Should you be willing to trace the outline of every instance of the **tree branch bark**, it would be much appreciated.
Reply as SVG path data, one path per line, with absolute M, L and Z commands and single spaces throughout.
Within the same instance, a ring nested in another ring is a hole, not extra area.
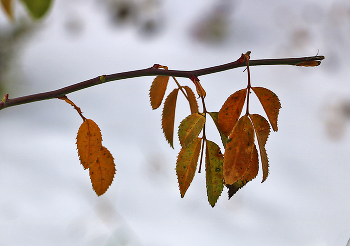
M 237 60 L 233 62 L 217 66 L 197 70 L 187 71 L 157 69 L 156 65 L 150 68 L 107 75 L 104 75 L 78 83 L 56 90 L 9 99 L 7 93 L 0 103 L 0 110 L 9 107 L 44 100 L 62 97 L 70 93 L 84 89 L 93 86 L 105 83 L 107 82 L 131 78 L 147 76 L 155 76 L 160 75 L 169 76 L 190 78 L 194 76 L 197 77 L 205 75 L 224 71 L 240 67 L 247 66 L 244 60 L 243 55 Z M 307 66 L 318 66 L 325 57 L 323 56 L 313 56 L 311 57 L 291 58 L 273 59 L 249 60 L 249 66 L 274 65 L 284 65 Z

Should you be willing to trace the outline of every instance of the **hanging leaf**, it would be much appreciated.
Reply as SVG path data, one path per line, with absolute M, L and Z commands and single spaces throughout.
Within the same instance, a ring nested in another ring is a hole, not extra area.
M 261 161 L 262 162 L 263 176 L 262 182 L 264 182 L 266 179 L 269 173 L 269 168 L 268 159 L 265 147 L 266 142 L 270 133 L 270 126 L 266 119 L 263 117 L 257 114 L 254 114 L 250 115 L 258 142 L 259 146 Z
M 229 97 L 225 102 L 220 110 L 218 114 L 218 125 L 220 130 L 227 136 L 229 136 L 232 130 L 240 116 L 243 108 L 246 96 L 246 93 L 247 89 L 243 89 L 236 92 Z
M 95 122 L 90 119 L 86 119 L 81 125 L 78 131 L 76 144 L 77 144 L 78 153 L 81 163 L 85 169 L 89 168 L 96 160 L 102 147 L 102 137 L 101 132 L 98 126 Z
M 252 152 L 251 161 L 249 166 L 247 170 L 244 174 L 242 178 L 238 180 L 234 183 L 232 185 L 228 185 L 227 183 L 226 187 L 228 188 L 228 193 L 229 199 L 241 188 L 257 176 L 259 167 L 258 160 L 258 155 L 257 150 L 255 144 Z
M 50 6 L 51 6 L 52 0 L 21 0 L 26 6 L 29 12 L 33 18 L 38 19 L 42 18 L 47 12 L 48 11 Z
M 223 155 L 220 150 L 220 147 L 213 142 L 206 139 L 206 181 L 208 201 L 213 208 L 222 192 L 224 183 L 223 178 Z
M 13 0 L 1 0 L 1 4 L 3 9 L 10 20 L 14 20 L 13 9 Z
M 230 185 L 241 179 L 246 171 L 250 163 L 254 144 L 254 130 L 251 122 L 247 115 L 242 116 L 233 129 L 226 146 L 224 158 L 223 169 L 225 183 Z
M 276 131 L 278 130 L 277 122 L 278 118 L 279 111 L 281 107 L 280 101 L 279 100 L 276 94 L 269 90 L 265 88 L 261 87 L 252 87 L 252 89 L 255 93 L 259 99 L 262 105 L 269 120 L 273 130 Z
M 221 139 L 224 147 L 225 149 L 226 145 L 228 138 L 220 129 L 218 125 L 218 112 L 208 112 L 209 116 L 210 115 L 214 122 L 218 130 L 221 137 Z
M 163 132 L 167 141 L 168 141 L 171 147 L 174 148 L 173 145 L 174 126 L 175 114 L 176 104 L 178 92 L 179 89 L 174 89 L 167 97 L 164 103 L 163 113 L 162 114 L 162 126 Z
M 151 86 L 150 89 L 150 93 L 149 93 L 152 109 L 157 109 L 161 104 L 165 94 L 166 89 L 168 84 L 169 78 L 169 76 L 157 76 L 153 81 Z
M 195 113 L 188 116 L 181 122 L 179 127 L 178 134 L 179 140 L 182 147 L 186 147 L 190 145 L 198 136 L 202 130 L 204 126 L 206 119 L 203 115 L 198 113 Z
M 113 157 L 107 148 L 106 148 L 102 146 L 101 150 L 98 157 L 95 162 L 89 169 L 90 177 L 92 184 L 93 188 L 98 196 L 100 196 L 105 193 L 111 184 L 113 180 L 116 170 Z
M 191 88 L 187 86 L 183 86 L 182 88 L 184 88 L 186 92 L 188 101 L 190 106 L 191 112 L 191 114 L 197 113 L 199 112 L 199 108 L 198 105 L 197 100 L 194 93 Z
M 201 138 L 197 138 L 192 144 L 187 147 L 182 147 L 177 158 L 176 169 L 176 170 L 179 186 L 181 197 L 183 198 L 194 177 L 198 161 L 200 151 L 201 147 Z

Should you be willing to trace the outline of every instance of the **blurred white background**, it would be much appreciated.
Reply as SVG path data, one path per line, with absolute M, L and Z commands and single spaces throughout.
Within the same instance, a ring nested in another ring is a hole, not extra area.
M 228 201 L 226 187 L 214 208 L 207 202 L 204 172 L 196 175 L 184 198 L 180 198 L 175 169 L 176 156 L 180 149 L 178 143 L 173 150 L 165 140 L 161 128 L 161 109 L 152 111 L 148 96 L 152 76 L 111 82 L 69 94 L 69 98 L 81 108 L 85 117 L 92 119 L 101 127 L 104 144 L 114 156 L 117 168 L 115 179 L 107 192 L 99 198 L 92 189 L 88 173 L 82 169 L 77 155 L 75 137 L 82 120 L 71 106 L 60 100 L 43 101 L 5 109 L 0 111 L 0 245 L 134 245 L 151 246 L 194 245 L 331 246 L 346 245 L 350 237 L 350 164 L 350 87 L 349 83 L 350 25 L 350 2 L 345 0 L 245 1 L 223 0 L 199 1 L 134 0 L 61 0 L 54 2 L 47 16 L 38 23 L 30 19 L 20 3 L 16 1 L 16 22 L 10 23 L 0 11 L 0 96 L 9 93 L 10 98 L 57 89 L 101 75 L 147 68 L 157 63 L 179 70 L 191 70 L 222 64 L 236 60 L 243 53 L 251 49 L 251 59 L 311 56 L 318 54 L 326 57 L 321 66 L 314 68 L 283 66 L 251 67 L 252 86 L 263 86 L 275 92 L 280 98 L 282 105 L 279 118 L 279 131 L 271 134 L 266 146 L 270 162 L 270 174 L 265 183 L 261 184 L 261 174 Z M 199 78 L 207 93 L 206 104 L 209 111 L 218 111 L 229 95 L 246 86 L 246 73 L 240 68 Z M 186 103 L 181 96 L 176 116 L 176 126 L 190 112 Z M 220 144 L 220 139 L 213 124 L 208 124 L 208 138 Z M 264 114 L 261 106 L 257 103 L 251 106 L 251 112 Z M 191 81 L 179 78 L 180 84 L 192 86 Z M 175 86 L 171 82 L 168 92 Z

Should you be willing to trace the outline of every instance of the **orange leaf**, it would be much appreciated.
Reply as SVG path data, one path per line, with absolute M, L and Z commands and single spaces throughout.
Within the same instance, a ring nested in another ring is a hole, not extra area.
M 185 194 L 192 181 L 195 174 L 196 169 L 200 151 L 201 147 L 201 138 L 197 138 L 192 144 L 187 147 L 184 147 L 181 149 L 177 158 L 176 169 L 177 176 L 180 190 L 181 197 L 184 197 Z
M 99 154 L 100 150 L 102 146 L 102 136 L 100 130 L 98 126 L 95 122 L 90 119 L 86 119 L 81 125 L 78 131 L 76 144 L 77 144 L 78 153 L 81 163 L 85 169 L 89 168 L 96 160 Z
M 223 188 L 223 155 L 220 150 L 220 147 L 211 141 L 207 140 L 206 143 L 206 183 L 208 200 L 213 208 L 218 199 L 222 192 Z
M 11 21 L 12 20 L 14 19 L 13 10 L 13 1 L 11 0 L 1 0 L 1 4 L 3 8 L 3 9 Z
M 102 146 L 101 150 L 98 157 L 95 162 L 89 169 L 90 177 L 93 188 L 98 196 L 100 196 L 105 193 L 111 184 L 113 180 L 116 170 L 113 157 L 107 148 L 106 148 Z
M 279 111 L 281 107 L 281 105 L 279 100 L 276 94 L 269 90 L 265 88 L 261 87 L 252 87 L 252 89 L 255 93 L 259 99 L 262 105 L 269 120 L 273 130 L 276 131 L 278 130 L 277 122 Z
M 214 122 L 220 134 L 221 138 L 224 148 L 226 147 L 226 145 L 228 138 L 220 129 L 218 125 L 218 112 L 208 112 L 209 116 L 210 115 Z
M 311 67 L 318 66 L 321 64 L 321 61 L 305 61 L 307 62 L 303 62 L 296 65 L 299 66 Z
M 244 174 L 242 178 L 238 180 L 234 183 L 231 185 L 226 185 L 226 186 L 228 189 L 228 193 L 229 199 L 241 188 L 247 183 L 253 179 L 257 176 L 259 167 L 258 160 L 258 155 L 257 150 L 255 145 L 254 143 L 253 153 L 252 151 L 251 161 L 249 166 L 247 170 Z
M 265 181 L 267 177 L 269 172 L 269 168 L 268 159 L 265 147 L 266 142 L 270 133 L 270 126 L 266 119 L 263 117 L 257 114 L 253 114 L 251 115 L 250 115 L 258 142 L 260 151 L 261 163 L 262 161 L 263 177 L 262 182 L 264 182 Z
M 223 171 L 225 183 L 230 185 L 241 179 L 249 166 L 253 149 L 254 143 L 254 130 L 251 122 L 247 115 L 245 115 L 239 119 L 239 120 L 232 131 L 226 146 L 223 167 Z
M 198 113 L 194 113 L 186 117 L 180 124 L 178 132 L 178 135 L 181 146 L 186 147 L 192 143 L 198 136 L 202 130 L 204 126 L 206 119 L 204 116 Z
M 190 106 L 191 112 L 191 114 L 196 113 L 200 112 L 199 111 L 199 109 L 196 97 L 191 88 L 187 86 L 183 86 L 182 88 L 184 88 L 186 92 L 188 101 Z
M 169 76 L 157 76 L 152 83 L 151 87 L 150 88 L 150 93 L 149 93 L 152 109 L 157 109 L 161 104 L 165 94 L 166 89 L 168 84 L 169 78 Z
M 166 139 L 169 143 L 172 148 L 174 148 L 173 145 L 174 126 L 175 114 L 176 104 L 178 92 L 179 89 L 174 89 L 167 97 L 164 103 L 164 106 L 162 116 L 162 128 Z
M 236 92 L 229 97 L 225 102 L 219 112 L 218 117 L 218 125 L 220 130 L 227 136 L 229 136 L 232 130 L 240 116 L 243 108 L 246 96 L 246 93 L 247 89 L 243 89 Z

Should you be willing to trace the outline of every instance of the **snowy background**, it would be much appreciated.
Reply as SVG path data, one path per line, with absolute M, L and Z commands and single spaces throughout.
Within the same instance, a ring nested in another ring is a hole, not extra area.
M 192 70 L 231 62 L 247 51 L 252 51 L 251 59 L 294 57 L 324 55 L 326 59 L 319 68 L 283 66 L 251 67 L 252 86 L 263 86 L 275 92 L 279 96 L 282 106 L 279 118 L 279 131 L 271 134 L 266 146 L 270 162 L 270 174 L 265 183 L 261 184 L 261 174 L 228 201 L 225 188 L 214 209 L 207 202 L 204 172 L 196 175 L 184 198 L 180 199 L 175 170 L 176 155 L 180 149 L 178 143 L 172 150 L 164 138 L 161 128 L 161 109 L 153 111 L 149 103 L 148 91 L 153 77 L 146 77 L 111 82 L 69 94 L 68 97 L 82 109 L 84 116 L 94 120 L 102 131 L 103 143 L 113 154 L 117 168 L 115 179 L 107 192 L 99 198 L 92 189 L 89 176 L 79 163 L 75 142 L 75 137 L 82 120 L 71 106 L 60 100 L 43 101 L 0 110 L 0 245 L 131 245 L 154 246 L 192 245 L 345 246 L 350 238 L 350 124 L 350 74 L 348 57 L 350 53 L 350 2 L 341 0 L 249 1 L 227 1 L 111 0 L 56 0 L 47 16 L 37 24 L 25 17 L 26 13 L 16 0 L 17 22 L 11 24 L 1 11 L 0 22 L 2 35 L 8 34 L 20 22 L 30 30 L 11 44 L 0 43 L 2 53 L 11 54 L 11 59 L 1 71 L 2 94 L 10 93 L 10 98 L 56 89 L 101 75 L 147 68 L 157 63 L 179 70 Z M 246 73 L 240 68 L 199 78 L 207 93 L 206 104 L 209 111 L 218 111 L 229 95 L 246 86 Z M 176 118 L 176 126 L 190 111 L 184 99 L 180 97 Z M 214 125 L 208 124 L 208 139 L 221 143 Z M 256 103 L 251 106 L 251 113 L 263 113 L 260 105 Z M 193 86 L 189 80 L 179 79 L 180 84 Z

